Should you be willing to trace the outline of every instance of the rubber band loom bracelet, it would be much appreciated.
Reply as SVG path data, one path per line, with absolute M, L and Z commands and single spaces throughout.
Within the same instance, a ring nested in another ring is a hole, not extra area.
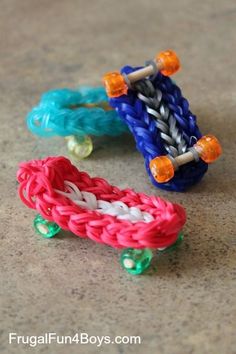
M 100 136 L 104 135 L 117 136 L 128 131 L 126 124 L 119 118 L 117 114 L 108 104 L 108 98 L 103 87 L 91 88 L 93 87 L 81 87 L 77 90 L 67 89 L 57 89 L 48 91 L 43 94 L 38 105 L 32 109 L 27 116 L 27 125 L 29 130 L 34 134 L 43 137 L 62 136 L 66 138 L 68 149 L 71 155 L 78 159 L 81 159 L 89 156 L 93 149 L 93 144 L 90 135 L 95 136 Z
M 153 251 L 166 252 L 176 247 L 182 240 L 183 236 L 181 231 L 186 220 L 185 210 L 180 206 L 154 196 L 148 196 L 142 193 L 137 193 L 130 189 L 121 190 L 117 187 L 110 185 L 106 180 L 97 177 L 91 178 L 87 173 L 79 171 L 66 157 L 49 157 L 43 160 L 35 160 L 21 163 L 17 175 L 19 186 L 19 195 L 24 204 L 30 208 L 34 209 L 39 213 L 34 220 L 34 227 L 38 233 L 47 238 L 54 236 L 62 229 L 69 230 L 76 235 L 85 238 L 89 238 L 93 241 L 123 250 L 120 259 L 121 266 L 132 274 L 140 274 L 149 267 L 153 255 Z
M 221 147 L 218 140 L 212 135 L 202 136 L 196 122 L 196 118 L 189 109 L 189 103 L 182 95 L 180 88 L 168 77 L 180 69 L 179 59 L 174 51 L 168 50 L 157 55 L 155 60 L 147 62 L 145 67 L 134 68 L 129 66 L 124 66 L 120 72 L 107 73 L 103 78 L 107 93 L 110 98 L 109 103 L 117 112 L 121 118 L 128 126 L 135 138 L 137 148 L 144 156 L 146 170 L 153 184 L 158 187 L 166 190 L 183 191 L 200 181 L 207 170 L 209 164 L 216 160 L 221 154 Z

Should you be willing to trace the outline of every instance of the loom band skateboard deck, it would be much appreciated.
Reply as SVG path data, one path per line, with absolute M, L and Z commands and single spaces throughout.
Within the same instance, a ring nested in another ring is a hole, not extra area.
M 93 149 L 93 145 L 91 136 L 100 136 L 104 135 L 117 136 L 129 130 L 120 119 L 115 111 L 109 106 L 107 96 L 103 87 L 82 87 L 76 90 L 68 89 L 68 88 L 51 90 L 43 94 L 38 105 L 33 108 L 27 116 L 27 125 L 29 130 L 34 134 L 43 137 L 61 136 L 66 138 L 68 149 L 71 155 L 78 159 L 84 158 L 90 155 Z
M 151 169 L 150 164 L 156 157 L 166 155 L 175 157 L 186 152 L 191 149 L 202 136 L 197 124 L 196 117 L 190 112 L 188 102 L 182 95 L 180 88 L 168 77 L 158 72 L 157 74 L 149 78 L 144 79 L 134 84 L 127 90 L 126 94 L 116 97 L 111 97 L 109 101 L 110 105 L 115 109 L 123 121 L 127 124 L 135 139 L 137 148 L 144 156 L 146 170 L 152 183 L 159 188 L 171 191 L 184 191 L 201 180 L 208 168 L 208 163 L 195 155 L 196 158 L 186 164 L 179 166 L 175 170 L 174 175 L 170 178 L 160 182 Z M 140 69 L 140 67 L 136 68 L 125 66 L 120 72 L 126 76 Z M 169 137 L 170 125 L 172 128 L 173 134 Z M 173 142 L 173 136 L 180 141 L 177 143 Z M 222 153 L 219 147 L 219 153 L 216 158 Z M 166 119 L 166 115 L 172 119 L 170 123 L 170 119 Z M 153 106 L 154 98 L 157 102 Z
M 67 230 L 83 238 L 89 238 L 94 241 L 122 250 L 120 261 L 122 267 L 132 274 L 140 274 L 149 267 L 154 251 L 165 252 L 179 244 L 182 240 L 182 230 L 186 220 L 185 210 L 181 206 L 155 196 L 151 196 L 141 193 L 137 193 L 131 189 L 120 190 L 118 187 L 110 185 L 106 180 L 98 177 L 92 178 L 85 172 L 81 172 L 67 159 L 63 157 L 49 157 L 43 160 L 34 160 L 27 162 L 22 162 L 17 173 L 17 179 L 19 183 L 19 195 L 24 204 L 38 213 L 34 221 L 35 230 L 45 237 L 52 237 L 62 229 Z

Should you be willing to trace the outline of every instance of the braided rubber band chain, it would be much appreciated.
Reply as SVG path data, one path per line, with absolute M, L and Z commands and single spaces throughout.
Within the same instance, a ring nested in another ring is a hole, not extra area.
M 135 138 L 137 149 L 143 154 L 145 161 L 145 166 L 151 181 L 156 186 L 162 189 L 173 191 L 183 191 L 200 181 L 207 170 L 208 166 L 205 162 L 201 160 L 188 163 L 188 165 L 184 165 L 176 171 L 175 176 L 169 181 L 165 183 L 158 183 L 154 178 L 150 170 L 150 161 L 157 156 L 168 154 L 171 157 L 175 157 L 185 152 L 195 144 L 198 139 L 202 137 L 196 122 L 196 117 L 190 112 L 188 102 L 182 95 L 180 88 L 168 77 L 158 72 L 155 76 L 135 82 L 125 95 L 114 98 L 110 98 L 109 103 L 117 112 L 121 118 L 128 126 Z M 139 69 L 126 66 L 120 72 L 126 75 Z
M 67 159 L 63 157 L 49 157 L 43 160 L 35 160 L 21 163 L 17 175 L 19 186 L 19 195 L 24 204 L 33 209 L 37 210 L 44 219 L 55 223 L 63 229 L 68 230 L 83 238 L 89 238 L 96 242 L 102 243 L 117 248 L 132 248 L 132 250 L 163 249 L 176 243 L 180 232 L 186 220 L 185 210 L 177 204 L 173 204 L 155 196 L 148 196 L 142 193 L 137 193 L 130 189 L 121 190 L 117 187 L 110 185 L 106 180 L 97 177 L 91 178 L 86 172 L 81 172 Z M 124 260 L 127 266 L 131 264 L 126 252 Z
M 150 213 L 146 212 L 142 212 L 139 208 L 135 207 L 128 207 L 125 203 L 120 201 L 110 202 L 102 200 L 97 200 L 96 195 L 90 192 L 82 191 L 73 183 L 65 180 L 65 187 L 68 192 L 65 192 L 55 189 L 56 192 L 70 199 L 77 205 L 83 208 L 90 210 L 94 210 L 98 212 L 103 214 L 116 216 L 120 220 L 127 220 L 132 223 L 140 221 L 148 222 L 154 220 L 154 217 Z
M 113 136 L 117 136 L 128 131 L 127 125 L 123 123 L 114 110 L 109 107 L 106 93 L 103 87 L 91 88 L 93 87 L 82 87 L 77 90 L 67 89 L 68 88 L 51 90 L 43 94 L 39 103 L 27 116 L 27 128 L 34 134 L 43 137 L 61 136 L 66 137 L 68 149 L 73 156 L 80 159 L 89 156 L 93 149 L 92 140 L 88 135 L 97 136 L 108 135 Z
M 27 125 L 29 130 L 35 134 L 44 137 L 51 137 L 56 135 L 63 136 L 75 135 L 78 136 L 90 135 L 99 136 L 106 135 L 117 136 L 127 131 L 126 125 L 120 119 L 114 110 L 109 109 L 107 96 L 103 87 L 91 88 L 93 87 L 82 87 L 77 90 L 67 89 L 68 88 L 51 90 L 43 94 L 39 103 L 27 116 Z

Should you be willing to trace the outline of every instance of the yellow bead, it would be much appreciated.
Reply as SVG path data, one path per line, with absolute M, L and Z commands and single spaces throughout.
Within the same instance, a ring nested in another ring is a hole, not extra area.
M 159 53 L 156 58 L 157 62 L 161 63 L 162 65 L 162 69 L 161 67 L 160 71 L 163 75 L 168 76 L 172 75 L 180 69 L 180 62 L 178 57 L 176 53 L 172 50 L 168 50 Z
M 215 136 L 209 134 L 209 135 L 204 136 L 200 139 L 197 142 L 194 147 L 195 147 L 198 152 L 199 152 L 201 159 L 207 163 L 211 163 L 215 161 L 222 153 L 222 150 L 221 146 L 219 142 Z
M 122 95 L 127 94 L 128 88 L 123 76 L 123 75 L 118 72 L 112 72 L 108 73 L 103 76 L 103 80 L 106 90 L 108 96 L 111 97 L 118 97 Z
M 160 156 L 155 158 L 150 161 L 150 169 L 153 176 L 158 183 L 163 183 L 168 181 L 174 177 L 174 171 L 175 173 L 174 167 L 170 159 L 166 156 Z
M 80 160 L 85 158 L 89 156 L 91 153 L 93 149 L 93 145 L 92 140 L 89 136 L 80 137 L 76 136 L 69 136 L 65 138 L 67 141 L 67 147 L 70 154 L 75 158 Z

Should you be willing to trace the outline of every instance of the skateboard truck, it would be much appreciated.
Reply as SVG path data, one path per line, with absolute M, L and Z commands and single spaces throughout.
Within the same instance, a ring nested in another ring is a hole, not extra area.
M 178 170 L 179 166 L 183 165 L 194 160 L 198 161 L 200 157 L 204 162 L 209 163 L 213 162 L 221 155 L 222 151 L 221 145 L 215 136 L 209 134 L 209 135 L 204 136 L 197 141 L 196 144 L 185 153 L 174 158 L 168 155 L 164 156 L 160 156 L 156 157 L 150 161 L 150 169 L 153 176 L 157 182 L 162 183 L 167 182 L 173 178 L 176 170 Z
M 130 85 L 135 82 L 155 74 L 159 70 L 163 75 L 168 76 L 172 75 L 180 69 L 180 62 L 175 52 L 171 50 L 167 50 L 159 53 L 153 61 L 149 61 L 148 64 L 144 67 L 126 75 L 121 73 L 117 71 L 108 73 L 103 76 L 103 80 L 107 94 L 110 98 L 114 98 L 126 94 Z

